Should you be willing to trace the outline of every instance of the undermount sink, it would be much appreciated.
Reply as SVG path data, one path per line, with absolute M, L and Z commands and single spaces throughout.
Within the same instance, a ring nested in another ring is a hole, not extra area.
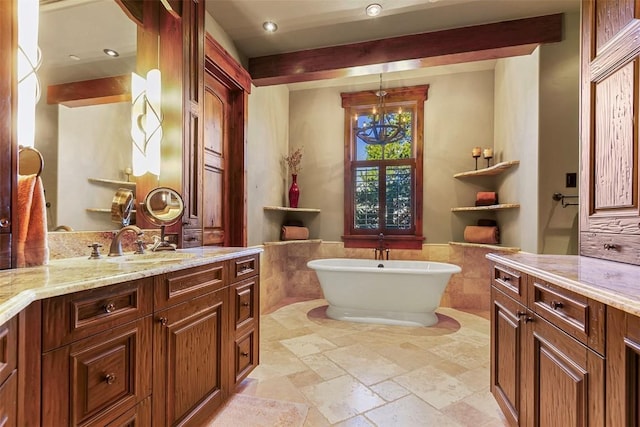
M 194 254 L 177 252 L 150 252 L 152 253 L 124 255 L 126 256 L 109 257 L 105 260 L 109 261 L 107 262 L 133 264 L 140 264 L 163 263 L 180 261 L 194 257 Z

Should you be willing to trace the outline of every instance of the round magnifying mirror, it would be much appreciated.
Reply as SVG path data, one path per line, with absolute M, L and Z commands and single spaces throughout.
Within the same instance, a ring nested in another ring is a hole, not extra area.
M 142 209 L 145 215 L 154 225 L 161 226 L 167 226 L 176 223 L 182 215 L 184 210 L 184 203 L 179 193 L 172 189 L 165 187 L 158 187 L 149 192 L 142 204 Z

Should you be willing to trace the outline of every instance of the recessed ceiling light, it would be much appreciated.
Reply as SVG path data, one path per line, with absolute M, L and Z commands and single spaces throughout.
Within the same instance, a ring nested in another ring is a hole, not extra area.
M 263 28 L 265 31 L 273 33 L 273 32 L 277 31 L 278 27 L 276 23 L 272 21 L 265 21 L 263 24 Z
M 80 57 L 74 54 L 70 54 L 69 57 L 72 60 L 79 61 L 80 59 Z
M 111 57 L 118 57 L 119 55 L 120 54 L 116 51 L 112 49 L 110 49 L 106 48 L 108 49 L 103 49 L 103 52 L 107 55 Z
M 375 3 L 367 6 L 365 10 L 366 10 L 367 17 L 368 16 L 373 17 L 377 16 L 381 13 L 382 9 L 382 5 Z

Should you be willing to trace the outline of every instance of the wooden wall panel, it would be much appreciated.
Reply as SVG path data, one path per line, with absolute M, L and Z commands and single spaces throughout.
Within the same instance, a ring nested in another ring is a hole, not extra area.
M 621 31 L 636 15 L 635 0 L 610 0 L 602 1 L 597 2 L 595 7 L 596 11 L 596 25 L 599 29 L 596 40 L 596 48 L 598 50 Z

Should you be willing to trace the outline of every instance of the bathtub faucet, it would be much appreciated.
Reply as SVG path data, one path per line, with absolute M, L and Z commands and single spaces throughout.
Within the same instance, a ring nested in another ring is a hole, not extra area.
M 378 247 L 374 249 L 374 259 L 379 260 L 385 260 L 383 259 L 389 260 L 389 255 L 390 249 L 385 246 L 384 239 L 384 234 L 380 233 L 378 237 Z

